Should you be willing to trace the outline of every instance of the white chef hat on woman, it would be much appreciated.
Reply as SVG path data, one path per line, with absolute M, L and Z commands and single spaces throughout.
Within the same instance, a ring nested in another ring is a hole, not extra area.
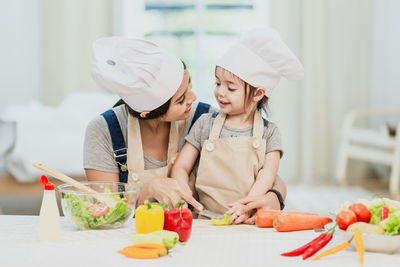
M 262 28 L 249 31 L 240 37 L 239 41 L 232 46 L 219 60 L 217 65 L 231 72 L 249 84 L 255 87 L 262 87 L 266 89 L 266 96 L 271 97 L 272 89 L 279 83 L 281 76 L 291 80 L 300 80 L 304 75 L 304 68 L 298 59 L 281 39 L 279 35 L 275 30 L 268 28 Z
M 116 37 L 106 37 L 94 41 L 93 46 L 93 51 L 92 76 L 97 83 L 109 92 L 117 94 L 134 110 L 138 112 L 151 111 L 159 107 L 168 101 L 177 91 L 183 79 L 184 67 L 180 59 L 160 47 L 154 43 L 143 39 Z

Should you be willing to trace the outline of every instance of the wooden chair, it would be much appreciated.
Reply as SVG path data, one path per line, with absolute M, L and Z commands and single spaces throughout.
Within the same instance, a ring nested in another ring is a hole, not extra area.
M 391 170 L 389 186 L 391 195 L 395 196 L 399 194 L 400 173 L 400 122 L 397 124 L 395 136 L 391 136 L 385 132 L 383 133 L 373 129 L 356 127 L 355 124 L 357 120 L 364 119 L 372 119 L 382 117 L 400 117 L 400 109 L 383 109 L 379 110 L 354 110 L 346 115 L 343 125 L 337 163 L 336 176 L 338 181 L 344 185 L 347 181 L 346 173 L 349 158 L 352 158 L 369 162 L 387 165 L 391 166 Z

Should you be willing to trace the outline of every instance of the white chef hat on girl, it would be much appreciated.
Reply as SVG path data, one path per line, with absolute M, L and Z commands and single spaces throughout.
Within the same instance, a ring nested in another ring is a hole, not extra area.
M 269 28 L 262 28 L 249 31 L 242 36 L 237 43 L 232 46 L 219 60 L 217 65 L 231 72 L 249 84 L 255 87 L 262 87 L 266 89 L 266 96 L 271 97 L 272 89 L 279 83 L 281 76 L 291 80 L 300 80 L 304 75 L 304 68 L 298 59 L 280 38 L 278 33 L 274 30 Z
M 109 92 L 117 94 L 134 110 L 138 112 L 151 111 L 159 107 L 168 101 L 177 91 L 182 81 L 184 70 L 183 64 L 180 59 L 161 48 L 154 43 L 146 40 L 133 38 L 133 39 L 118 37 L 108 37 L 96 40 L 93 44 L 93 51 L 92 76 L 97 83 Z

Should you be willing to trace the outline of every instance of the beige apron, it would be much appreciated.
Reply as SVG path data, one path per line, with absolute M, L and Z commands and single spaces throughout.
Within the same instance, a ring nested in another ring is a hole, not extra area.
M 202 149 L 197 177 L 195 186 L 198 194 L 200 203 L 207 209 L 219 213 L 224 213 L 229 209 L 227 205 L 247 196 L 252 186 L 259 171 L 263 167 L 266 148 L 266 142 L 262 140 L 264 124 L 260 113 L 256 111 L 254 117 L 253 136 L 247 136 L 227 138 L 219 138 L 226 115 L 220 112 L 215 119 L 211 131 L 209 139 L 205 141 Z
M 161 168 L 145 170 L 144 167 L 144 162 L 143 149 L 139 123 L 138 118 L 133 116 L 128 113 L 128 139 L 127 137 L 128 145 L 127 166 L 129 171 L 128 178 L 128 183 L 134 183 L 139 185 L 140 187 L 144 184 L 155 178 L 161 177 L 165 177 L 169 176 L 172 165 L 176 158 L 178 152 L 179 132 L 178 126 L 178 122 L 171 122 L 169 137 L 167 160 L 167 165 Z

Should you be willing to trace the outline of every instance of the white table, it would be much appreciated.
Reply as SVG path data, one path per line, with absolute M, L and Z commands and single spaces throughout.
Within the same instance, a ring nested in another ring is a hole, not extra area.
M 285 233 L 279 233 L 271 229 L 263 229 L 248 225 L 226 226 L 212 226 L 209 220 L 195 220 L 191 237 L 188 243 L 182 247 L 178 245 L 171 251 L 170 255 L 154 260 L 140 260 L 128 258 L 116 252 L 124 247 L 131 245 L 128 237 L 135 232 L 134 220 L 129 221 L 125 227 L 117 230 L 77 230 L 66 218 L 62 217 L 61 222 L 62 227 L 61 240 L 56 243 L 40 243 L 37 236 L 38 216 L 22 216 L 0 215 L 0 266 L 4 267 L 21 266 L 64 266 L 68 267 L 93 266 L 99 267 L 130 266 L 220 266 L 243 266 L 247 267 L 268 266 L 359 266 L 357 252 L 351 248 L 345 250 L 317 261 L 308 260 L 304 261 L 299 257 L 288 258 L 280 256 L 280 253 L 299 247 L 319 235 L 313 231 L 304 231 Z M 400 254 L 394 254 L 390 255 L 366 252 L 364 258 L 365 266 L 377 266 L 381 267 L 400 266 Z M 342 242 L 341 236 L 335 236 L 331 242 L 325 248 L 329 248 Z

